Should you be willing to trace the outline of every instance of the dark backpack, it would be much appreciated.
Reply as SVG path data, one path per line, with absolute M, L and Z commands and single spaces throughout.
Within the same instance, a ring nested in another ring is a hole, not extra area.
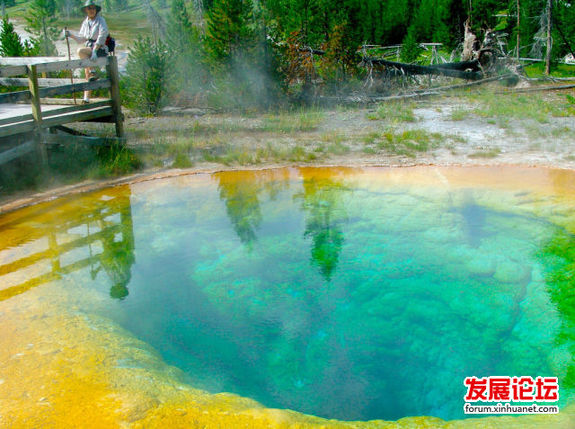
M 105 44 L 108 48 L 108 52 L 111 53 L 113 53 L 114 52 L 116 43 L 115 44 L 115 39 L 109 35 L 108 34 L 107 40 L 106 38 Z

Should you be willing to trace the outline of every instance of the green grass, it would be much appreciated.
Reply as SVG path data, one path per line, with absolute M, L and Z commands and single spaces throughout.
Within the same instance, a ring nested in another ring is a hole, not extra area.
M 438 133 L 429 133 L 428 131 L 419 129 L 413 129 L 397 132 L 394 130 L 389 130 L 382 134 L 382 139 L 377 143 L 377 147 L 391 154 L 402 155 L 413 158 L 418 153 L 425 152 L 438 147 L 443 139 L 442 135 Z
M 341 134 L 337 131 L 333 131 L 331 132 L 325 133 L 321 135 L 320 140 L 325 143 L 331 144 L 334 143 L 338 144 L 342 142 L 346 139 L 345 135 Z
M 457 106 L 451 111 L 450 118 L 453 121 L 462 121 L 468 118 L 471 113 L 469 110 L 464 108 L 460 106 Z
M 264 131 L 269 132 L 290 133 L 312 131 L 316 129 L 325 117 L 322 111 L 310 109 L 301 109 L 295 111 L 285 112 L 281 112 L 277 114 L 263 116 L 264 118 L 261 129 Z
M 497 125 L 501 128 L 510 128 L 512 120 L 531 120 L 541 124 L 549 124 L 551 117 L 564 117 L 575 116 L 575 98 L 569 94 L 564 94 L 564 101 L 550 100 L 543 95 L 533 93 L 525 94 L 517 93 L 503 94 L 490 91 L 482 91 L 467 96 L 469 104 L 476 107 L 456 107 L 451 114 L 451 121 L 461 121 L 466 119 L 471 115 L 475 115 L 485 119 L 487 124 Z M 533 128 L 530 133 L 535 134 Z
M 315 152 L 309 152 L 304 146 L 300 145 L 296 145 L 287 151 L 287 155 L 284 159 L 293 162 L 307 162 L 315 160 L 319 157 Z M 276 152 L 276 156 L 279 155 L 281 159 L 282 151 Z
M 551 76 L 564 78 L 565 77 L 571 77 L 575 78 L 575 65 L 560 64 L 556 64 L 551 66 Z M 528 77 L 534 78 L 535 77 L 541 77 L 545 76 L 544 70 L 545 70 L 545 62 L 538 62 L 525 66 L 524 69 Z
M 470 111 L 481 117 L 486 118 L 488 123 L 497 123 L 499 126 L 506 127 L 511 119 L 530 119 L 542 124 L 548 123 L 550 116 L 557 117 L 563 117 L 575 114 L 575 106 L 570 103 L 567 98 L 561 103 L 553 102 L 546 99 L 539 94 L 499 94 L 489 91 L 483 91 L 469 97 L 470 101 L 478 106 Z
M 299 144 L 292 146 L 285 146 L 269 143 L 264 147 L 255 148 L 250 145 L 241 145 L 236 147 L 228 146 L 226 151 L 220 155 L 209 159 L 214 162 L 218 162 L 228 166 L 233 165 L 257 165 L 266 162 L 279 162 L 283 161 L 296 162 L 309 162 L 317 159 L 317 155 L 307 150 L 304 146 Z
M 390 126 L 387 130 L 381 133 L 372 132 L 357 138 L 357 141 L 363 142 L 362 152 L 368 154 L 375 154 L 381 152 L 415 158 L 418 153 L 425 153 L 443 146 L 455 153 L 456 144 L 466 144 L 467 140 L 463 137 L 455 134 L 449 134 L 433 133 L 423 129 L 419 129 L 399 130 Z
M 193 166 L 193 164 L 190 158 L 189 154 L 188 154 L 184 152 L 179 152 L 181 153 L 177 153 L 172 164 L 172 168 L 189 168 Z
M 188 168 L 194 166 L 194 160 L 223 164 L 229 166 L 242 166 L 257 165 L 267 162 L 310 162 L 316 160 L 320 156 L 328 152 L 327 150 L 318 151 L 312 146 L 307 147 L 303 144 L 299 143 L 295 145 L 275 143 L 268 142 L 264 145 L 252 143 L 232 144 L 233 139 L 225 139 L 220 136 L 204 139 L 179 139 L 172 143 L 164 141 L 151 145 L 147 145 L 145 151 L 141 155 L 142 159 L 148 164 L 160 166 L 170 166 L 174 168 Z
M 0 197 L 27 190 L 40 191 L 60 186 L 77 183 L 90 179 L 104 179 L 128 175 L 142 168 L 143 162 L 139 154 L 125 146 L 100 147 L 95 148 L 85 144 L 74 143 L 74 144 L 65 143 L 60 146 L 49 147 L 47 163 L 43 165 L 36 157 L 34 153 L 22 157 L 10 164 L 5 165 L 0 171 Z
M 335 155 L 344 155 L 350 152 L 351 151 L 350 147 L 344 144 L 340 141 L 336 141 L 328 144 L 326 148 L 327 153 Z
M 511 119 L 524 119 L 526 118 L 533 119 L 540 123 L 547 123 L 551 107 L 537 96 L 531 96 L 512 94 L 503 96 L 490 92 L 484 91 L 472 97 L 472 100 L 479 105 L 472 112 L 481 117 L 498 119 L 500 123 L 504 123 Z
M 417 118 L 414 113 L 415 104 L 410 102 L 399 102 L 393 101 L 380 104 L 376 112 L 368 114 L 367 118 L 370 120 L 385 120 L 392 123 L 407 122 L 415 122 Z
M 368 154 L 373 155 L 377 153 L 377 150 L 375 148 L 371 147 L 365 147 L 361 150 L 365 153 Z
M 548 127 L 542 127 L 539 125 L 531 124 L 527 124 L 523 127 L 525 134 L 532 140 L 536 140 L 536 139 L 549 137 L 549 132 Z
M 553 128 L 551 131 L 551 136 L 552 136 L 556 138 L 571 138 L 571 139 L 575 138 L 575 130 L 569 127 L 559 127 L 557 128 Z
M 526 124 L 523 128 L 524 132 L 529 138 L 533 140 L 542 139 L 549 139 L 549 138 L 566 140 L 564 139 L 575 139 L 575 130 L 569 127 L 565 126 L 561 126 L 555 127 L 549 126 L 543 127 L 531 124 Z M 517 136 L 521 134 L 516 133 Z
M 494 148 L 490 149 L 480 150 L 468 155 L 469 158 L 476 159 L 480 158 L 485 159 L 491 159 L 495 158 L 501 154 L 501 150 L 498 148 Z
M 444 137 L 448 140 L 450 140 L 454 143 L 458 143 L 463 144 L 467 143 L 467 139 L 463 136 L 456 134 L 451 134 L 453 135 L 448 135 Z
M 371 132 L 362 138 L 363 142 L 367 145 L 370 144 L 374 144 L 378 138 L 379 139 L 381 136 L 381 134 L 376 132 Z

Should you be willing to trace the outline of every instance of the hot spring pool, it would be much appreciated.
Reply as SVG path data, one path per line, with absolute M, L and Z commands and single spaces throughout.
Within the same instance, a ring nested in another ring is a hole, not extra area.
M 455 168 L 420 167 L 403 169 L 365 168 L 297 168 L 190 175 L 125 185 L 29 207 L 0 217 L 0 401 L 18 416 L 29 401 L 40 407 L 44 401 L 57 410 L 58 392 L 70 389 L 82 398 L 96 396 L 90 383 L 102 382 L 102 396 L 118 398 L 131 382 L 130 395 L 146 403 L 134 421 L 149 418 L 167 399 L 170 388 L 203 392 L 200 409 L 221 391 L 252 399 L 269 408 L 289 409 L 329 419 L 350 420 L 394 420 L 410 416 L 432 416 L 447 420 L 463 419 L 464 377 L 510 376 L 559 377 L 561 420 L 572 418 L 575 378 L 575 172 L 513 167 L 477 167 Z M 138 388 L 154 378 L 154 387 Z M 120 383 L 114 374 L 125 374 Z

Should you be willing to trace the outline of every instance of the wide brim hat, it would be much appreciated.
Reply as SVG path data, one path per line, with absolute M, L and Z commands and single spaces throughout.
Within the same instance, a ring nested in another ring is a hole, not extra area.
M 86 8 L 90 6 L 94 6 L 96 9 L 96 10 L 98 14 L 101 10 L 101 6 L 100 6 L 93 0 L 87 0 L 81 9 L 82 11 L 82 12 L 86 13 Z

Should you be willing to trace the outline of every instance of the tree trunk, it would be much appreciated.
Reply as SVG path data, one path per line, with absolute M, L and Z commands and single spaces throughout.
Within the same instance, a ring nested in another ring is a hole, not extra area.
M 516 26 L 517 30 L 517 40 L 516 44 L 517 52 L 517 61 L 519 61 L 520 55 L 520 0 L 517 0 L 517 22 Z
M 547 0 L 547 44 L 546 48 L 545 71 L 545 75 L 549 75 L 550 73 L 551 51 L 552 47 L 551 31 L 552 13 L 552 0 Z
M 451 63 L 429 66 L 423 66 L 411 64 L 395 62 L 377 58 L 372 58 L 368 57 L 363 59 L 362 63 L 367 63 L 369 62 L 373 65 L 377 65 L 382 66 L 388 69 L 397 70 L 401 73 L 417 75 L 440 75 L 470 80 L 477 80 L 483 77 L 482 73 L 475 71 L 465 71 L 471 69 L 478 69 L 478 61 L 474 61 L 457 63 Z

